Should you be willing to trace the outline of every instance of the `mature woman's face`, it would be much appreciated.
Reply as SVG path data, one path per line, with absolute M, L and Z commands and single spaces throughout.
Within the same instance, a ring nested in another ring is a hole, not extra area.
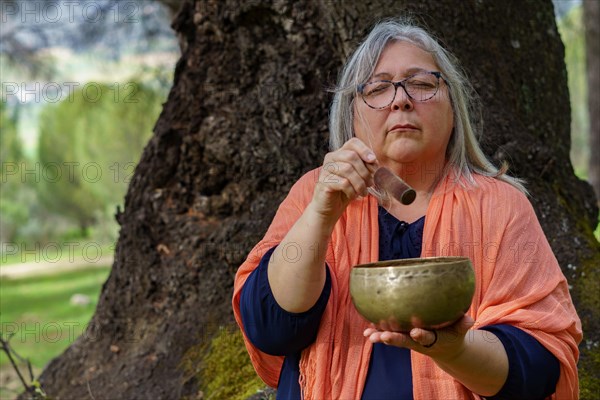
M 372 147 L 380 163 L 394 169 L 401 164 L 425 164 L 433 170 L 444 165 L 446 150 L 453 127 L 453 113 L 446 84 L 440 78 L 440 86 L 436 95 L 427 101 L 421 102 L 410 99 L 402 88 L 398 87 L 395 99 L 391 105 L 383 109 L 371 109 L 363 100 L 360 95 L 355 99 L 354 120 L 354 128 L 356 136 Z M 389 44 L 384 49 L 373 74 L 369 81 L 380 80 L 398 81 L 421 71 L 440 71 L 429 53 L 407 42 L 397 41 Z

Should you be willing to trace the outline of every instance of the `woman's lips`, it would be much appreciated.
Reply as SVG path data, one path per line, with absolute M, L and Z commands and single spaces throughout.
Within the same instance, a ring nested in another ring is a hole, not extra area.
M 405 130 L 415 130 L 419 129 L 415 126 L 411 124 L 397 124 L 393 126 L 392 127 L 389 131 L 390 132 L 398 130 L 400 131 Z

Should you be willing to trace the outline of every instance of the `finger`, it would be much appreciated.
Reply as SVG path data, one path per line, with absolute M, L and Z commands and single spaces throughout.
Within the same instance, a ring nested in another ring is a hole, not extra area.
M 396 332 L 401 331 L 401 326 L 398 322 L 396 318 L 392 316 L 388 320 L 389 327 L 388 331 L 389 330 Z
M 427 346 L 433 344 L 436 339 L 436 334 L 432 331 L 427 330 L 418 328 L 415 328 L 410 331 L 410 336 L 414 341 L 423 346 Z
M 364 336 L 367 337 L 368 337 L 374 333 L 378 332 L 379 331 L 375 328 L 371 328 L 370 326 L 370 328 L 366 328 L 363 333 Z
M 335 158 L 341 161 L 345 161 L 349 164 L 352 165 L 358 175 L 360 175 L 368 186 L 371 186 L 373 183 L 373 173 L 378 169 L 377 163 L 371 163 L 365 160 L 363 156 L 361 156 L 360 152 L 354 149 L 342 149 L 335 153 Z
M 363 161 L 366 163 L 372 164 L 377 162 L 376 156 L 370 147 L 366 145 L 363 141 L 355 137 L 347 141 L 342 147 L 344 149 L 352 149 L 358 153 Z
M 382 343 L 381 338 L 381 332 L 377 331 L 375 331 L 373 332 L 367 336 L 366 336 L 368 340 L 372 343 Z
M 369 163 L 365 164 L 365 165 L 371 174 L 374 174 L 379 168 L 379 163 L 377 162 L 373 163 Z
M 389 324 L 388 325 L 388 321 L 382 319 L 378 325 L 378 329 L 381 331 L 392 331 L 392 330 Z
M 354 153 L 355 160 L 353 160 L 349 163 L 343 163 L 340 167 L 340 175 L 346 178 L 350 183 L 356 192 L 362 195 L 367 195 L 367 189 L 372 183 L 372 175 L 358 156 Z
M 377 329 L 373 328 L 368 328 L 364 330 L 364 335 L 371 343 L 382 343 L 388 345 L 394 345 L 394 346 L 411 348 L 416 346 L 415 342 L 411 340 L 409 335 L 397 332 L 385 331 L 381 331 Z
M 370 341 L 373 343 L 376 343 L 381 342 L 381 336 L 382 332 L 375 328 L 366 328 L 364 332 L 364 336 Z
M 367 189 L 372 183 L 372 175 L 361 160 L 356 153 L 348 154 L 340 153 L 335 155 L 339 158 L 324 165 L 322 174 L 325 175 L 321 182 L 331 185 L 339 185 L 334 187 L 339 190 L 347 191 L 351 186 L 356 193 L 360 195 L 367 195 Z
M 340 162 L 326 162 L 324 165 L 319 178 L 319 182 L 329 189 L 329 191 L 339 191 L 344 193 L 349 199 L 353 199 L 366 190 L 366 188 L 361 188 L 359 184 L 354 185 L 351 180 L 347 177 L 343 169 L 340 166 L 344 164 Z
M 382 343 L 399 347 L 405 347 L 410 348 L 414 347 L 415 343 L 414 342 L 409 335 L 403 333 L 397 332 L 384 331 L 380 333 L 379 339 Z

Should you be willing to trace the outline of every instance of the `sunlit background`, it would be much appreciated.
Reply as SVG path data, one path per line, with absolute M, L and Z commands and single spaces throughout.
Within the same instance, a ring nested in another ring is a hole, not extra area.
M 51 358 L 58 355 L 83 332 L 94 310 L 102 284 L 109 275 L 118 229 L 114 216 L 118 208 L 122 209 L 128 183 L 168 94 L 179 53 L 176 37 L 169 26 L 174 12 L 158 1 L 84 0 L 77 2 L 1 1 L 0 56 L 1 99 L 0 106 L 0 180 L 0 331 L 19 355 L 30 360 L 35 376 Z M 589 155 L 584 33 L 581 1 L 554 0 L 557 22 L 565 45 L 572 113 L 572 146 L 571 157 L 576 174 L 585 180 Z M 12 397 L 19 390 L 19 383 L 6 355 L 0 353 L 0 398 Z
M 17 354 L 31 361 L 35 376 L 52 357 L 57 356 L 84 331 L 95 308 L 100 290 L 109 273 L 118 232 L 114 214 L 119 206 L 122 210 L 127 186 L 168 94 L 179 53 L 177 40 L 171 28 L 172 11 L 157 1 L 130 1 L 97 0 L 75 2 L 53 1 L 0 1 L 0 72 L 1 78 L 0 127 L 1 131 L 0 154 L 1 171 L 0 214 L 0 332 Z M 22 388 L 6 354 L 0 353 L 0 398 L 12 398 Z M 21 360 L 23 376 L 30 378 Z

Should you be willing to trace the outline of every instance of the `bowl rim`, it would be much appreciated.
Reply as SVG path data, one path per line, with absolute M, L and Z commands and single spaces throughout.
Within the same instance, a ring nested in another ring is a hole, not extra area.
M 441 256 L 439 257 L 434 257 L 412 258 L 390 260 L 373 262 L 372 263 L 358 264 L 352 267 L 352 269 L 374 269 L 394 267 L 402 268 L 419 267 L 432 267 L 453 265 L 454 264 L 467 262 L 472 268 L 472 263 L 470 257 L 458 256 Z

